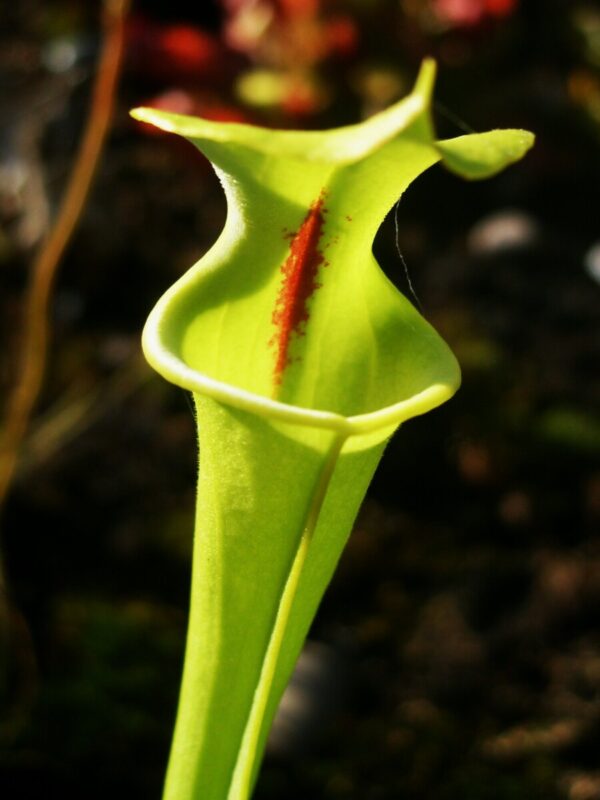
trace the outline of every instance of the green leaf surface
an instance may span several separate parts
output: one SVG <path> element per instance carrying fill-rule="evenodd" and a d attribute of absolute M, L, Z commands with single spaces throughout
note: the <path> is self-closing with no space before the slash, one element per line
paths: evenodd
<path fill-rule="evenodd" d="M 428 323 L 383 275 L 372 254 L 372 242 L 382 219 L 415 177 L 440 160 L 467 178 L 489 176 L 521 156 L 531 144 L 531 136 L 521 131 L 498 131 L 437 142 L 429 114 L 435 64 L 426 61 L 410 96 L 361 124 L 323 132 L 275 131 L 246 125 L 218 123 L 147 109 L 135 110 L 134 117 L 188 138 L 211 160 L 227 195 L 228 215 L 222 235 L 210 251 L 166 293 L 151 314 L 142 337 L 146 358 L 161 374 L 195 394 L 200 447 L 200 467 L 190 623 L 179 711 L 165 791 L 166 800 L 244 800 L 250 795 L 272 718 L 319 602 L 330 579 L 386 441 L 399 424 L 442 403 L 456 391 L 461 377 L 454 355 Z"/>

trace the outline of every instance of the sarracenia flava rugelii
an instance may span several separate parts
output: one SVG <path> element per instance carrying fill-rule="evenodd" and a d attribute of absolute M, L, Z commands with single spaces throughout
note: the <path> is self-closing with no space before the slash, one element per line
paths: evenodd
<path fill-rule="evenodd" d="M 272 717 L 387 440 L 401 423 L 444 402 L 456 391 L 461 377 L 455 357 L 434 330 L 384 276 L 372 255 L 372 242 L 382 219 L 413 179 L 438 161 L 465 178 L 487 178 L 521 157 L 533 143 L 533 135 L 521 130 L 498 130 L 437 141 L 429 113 L 436 65 L 426 60 L 410 96 L 360 124 L 321 132 L 275 131 L 247 125 L 220 123 L 147 109 L 133 111 L 136 118 L 188 138 L 210 159 L 223 185 L 229 206 L 225 228 L 213 248 L 163 296 L 149 317 L 142 340 L 147 359 L 165 378 L 194 393 L 200 446 L 200 465 L 189 632 L 178 716 L 165 790 L 166 800 L 243 800 L 251 794 Z"/>

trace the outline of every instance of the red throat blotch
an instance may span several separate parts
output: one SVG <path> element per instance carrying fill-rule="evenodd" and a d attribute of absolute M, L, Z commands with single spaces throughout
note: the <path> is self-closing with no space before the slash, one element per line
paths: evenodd
<path fill-rule="evenodd" d="M 308 302 L 315 291 L 321 284 L 317 282 L 317 275 L 320 267 L 328 264 L 319 245 L 322 236 L 325 222 L 325 191 L 324 189 L 311 205 L 298 231 L 285 236 L 290 239 L 289 255 L 281 267 L 282 279 L 272 315 L 272 323 L 276 326 L 276 331 L 268 344 L 275 347 L 275 361 L 273 375 L 275 390 L 281 385 L 285 368 L 291 363 L 290 350 L 292 335 L 301 336 L 305 333 L 305 325 L 309 318 Z"/>

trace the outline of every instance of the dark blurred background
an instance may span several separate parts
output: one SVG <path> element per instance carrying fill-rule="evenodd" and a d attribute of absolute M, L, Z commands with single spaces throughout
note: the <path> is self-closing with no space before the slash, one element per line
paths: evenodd
<path fill-rule="evenodd" d="M 440 64 L 435 120 L 441 137 L 494 127 L 525 127 L 537 133 L 537 145 L 525 160 L 491 181 L 467 184 L 436 167 L 411 186 L 399 207 L 398 243 L 425 315 L 448 341 L 464 368 L 464 387 L 447 406 L 405 425 L 389 445 L 278 717 L 256 793 L 257 800 L 289 799 L 590 800 L 600 797 L 600 507 L 598 337 L 600 262 L 600 7 L 584 0 L 218 0 L 190 5 L 180 0 L 138 0 L 125 21 L 125 53 L 112 125 L 89 196 L 60 266 L 51 301 L 52 336 L 46 375 L 3 513 L 1 549 L 5 588 L 0 617 L 0 795 L 4 798 L 159 798 L 175 711 L 187 612 L 196 464 L 194 424 L 187 396 L 152 373 L 141 358 L 139 340 L 144 319 L 161 293 L 213 243 L 224 220 L 224 198 L 208 165 L 191 147 L 131 121 L 127 109 L 144 104 L 221 119 L 288 127 L 319 128 L 352 122 L 388 105 L 409 90 L 422 57 L 433 54 Z M 103 34 L 101 2 L 21 0 L 3 4 L 0 37 L 0 320 L 2 397 L 14 383 L 30 265 L 56 215 L 87 117 Z M 384 270 L 407 296 L 410 291 L 391 216 L 383 225 L 374 248 Z"/>

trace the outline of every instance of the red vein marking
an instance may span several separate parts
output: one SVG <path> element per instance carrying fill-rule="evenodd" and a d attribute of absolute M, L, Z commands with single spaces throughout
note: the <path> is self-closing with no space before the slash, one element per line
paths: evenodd
<path fill-rule="evenodd" d="M 324 208 L 325 194 L 324 189 L 317 199 L 311 205 L 298 231 L 294 233 L 284 232 L 284 236 L 291 241 L 289 255 L 280 269 L 283 277 L 272 314 L 272 322 L 278 329 L 269 342 L 276 350 L 273 378 L 276 387 L 281 385 L 285 368 L 292 362 L 289 353 L 292 335 L 302 336 L 305 332 L 305 325 L 309 318 L 308 301 L 313 294 L 321 285 L 316 279 L 320 266 L 328 264 L 318 246 L 323 233 L 326 209 Z"/>

